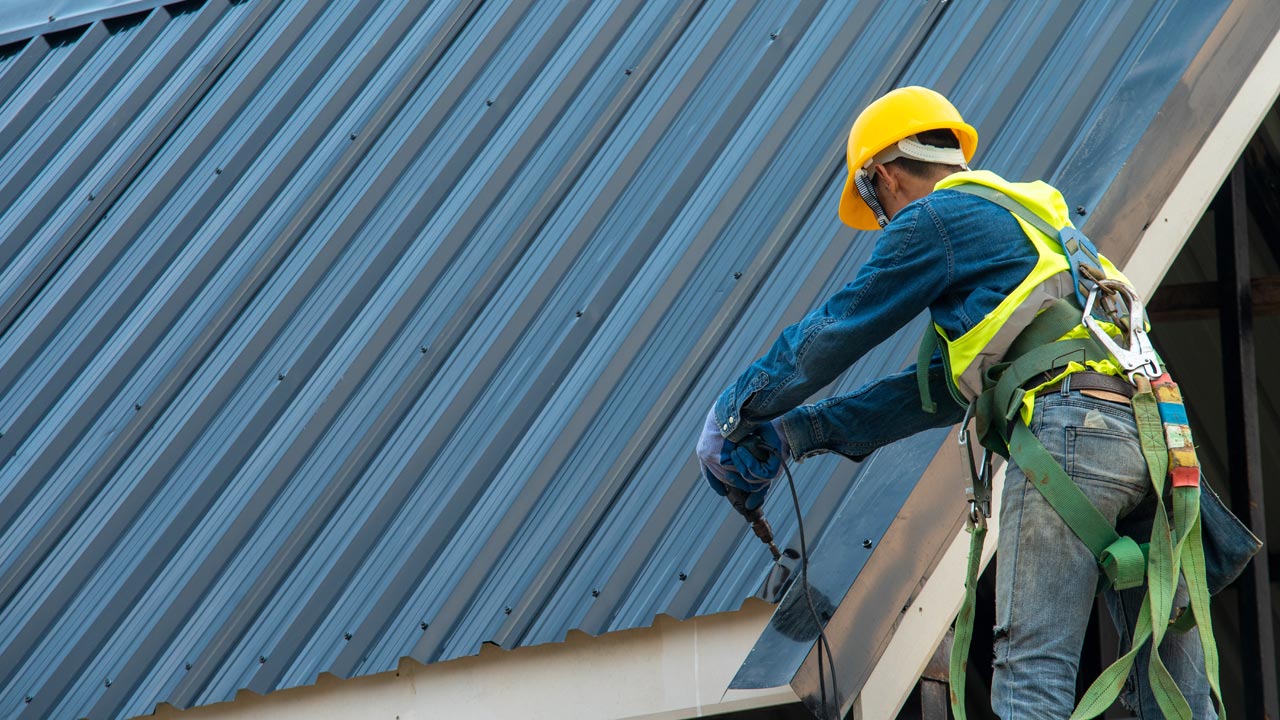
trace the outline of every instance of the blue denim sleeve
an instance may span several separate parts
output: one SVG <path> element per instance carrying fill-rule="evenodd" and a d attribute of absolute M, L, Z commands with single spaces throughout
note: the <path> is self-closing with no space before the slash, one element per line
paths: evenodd
<path fill-rule="evenodd" d="M 786 328 L 763 357 L 755 361 L 719 397 L 715 406 L 716 419 L 723 434 L 730 440 L 741 440 L 756 426 L 794 409 L 930 305 L 952 281 L 955 257 L 945 231 L 926 198 L 907 205 L 883 232 L 867 262 L 861 267 L 855 279 L 797 323 Z M 889 393 L 871 393 L 871 400 L 891 401 Z"/>
<path fill-rule="evenodd" d="M 783 416 L 782 423 L 792 457 L 798 459 L 826 452 L 834 452 L 853 459 L 861 459 L 880 447 L 925 430 L 955 424 L 963 419 L 964 409 L 952 400 L 945 381 L 945 372 L 940 355 L 935 354 L 929 368 L 931 392 L 938 405 L 937 413 L 926 413 L 922 408 L 917 385 L 915 364 L 899 373 L 872 382 L 848 394 L 824 399 L 814 404 L 801 406 Z"/>

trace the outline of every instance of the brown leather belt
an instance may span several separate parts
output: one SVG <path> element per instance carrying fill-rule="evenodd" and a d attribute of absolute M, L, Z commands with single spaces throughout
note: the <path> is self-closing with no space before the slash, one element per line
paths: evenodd
<path fill-rule="evenodd" d="M 1041 396 L 1054 392 L 1067 392 L 1073 390 L 1081 391 L 1085 395 L 1115 402 L 1128 403 L 1135 393 L 1135 386 L 1121 378 L 1092 371 L 1083 371 L 1069 375 L 1061 381 L 1037 390 L 1036 396 Z"/>

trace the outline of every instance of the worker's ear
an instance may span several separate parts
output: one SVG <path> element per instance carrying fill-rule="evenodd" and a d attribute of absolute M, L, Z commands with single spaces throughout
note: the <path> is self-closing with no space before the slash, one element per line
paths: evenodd
<path fill-rule="evenodd" d="M 873 171 L 877 177 L 876 187 L 877 193 L 881 198 L 890 197 L 896 197 L 900 190 L 900 183 L 897 174 L 884 164 L 878 163 L 872 166 Z"/>

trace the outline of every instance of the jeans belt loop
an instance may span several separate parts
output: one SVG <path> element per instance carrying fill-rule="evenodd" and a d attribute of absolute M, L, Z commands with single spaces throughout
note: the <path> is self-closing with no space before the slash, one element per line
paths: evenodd
<path fill-rule="evenodd" d="M 1068 397 L 1071 389 L 1071 381 L 1072 375 L 1068 374 L 1061 382 L 1059 388 L 1059 392 L 1064 399 Z"/>

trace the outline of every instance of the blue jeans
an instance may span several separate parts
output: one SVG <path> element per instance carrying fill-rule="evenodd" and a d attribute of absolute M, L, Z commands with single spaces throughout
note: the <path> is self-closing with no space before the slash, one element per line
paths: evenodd
<path fill-rule="evenodd" d="M 1094 557 L 1014 464 L 1008 464 L 1000 514 L 992 695 L 992 708 L 1003 720 L 1064 719 L 1073 711 L 1079 656 L 1094 600 L 1100 570 Z M 1030 429 L 1117 530 L 1144 543 L 1148 537 L 1156 505 L 1130 406 L 1070 392 L 1053 392 L 1037 399 Z M 1169 631 L 1160 646 L 1161 656 L 1198 718 L 1217 718 L 1204 675 L 1199 633 Z M 1150 690 L 1147 669 L 1150 643 L 1139 653 L 1121 700 L 1140 719 L 1151 720 L 1163 717 Z M 1103 593 L 1120 636 L 1121 652 L 1127 651 L 1146 586 L 1118 592 L 1109 588 Z M 1181 588 L 1174 607 L 1186 605 L 1185 590 Z"/>

